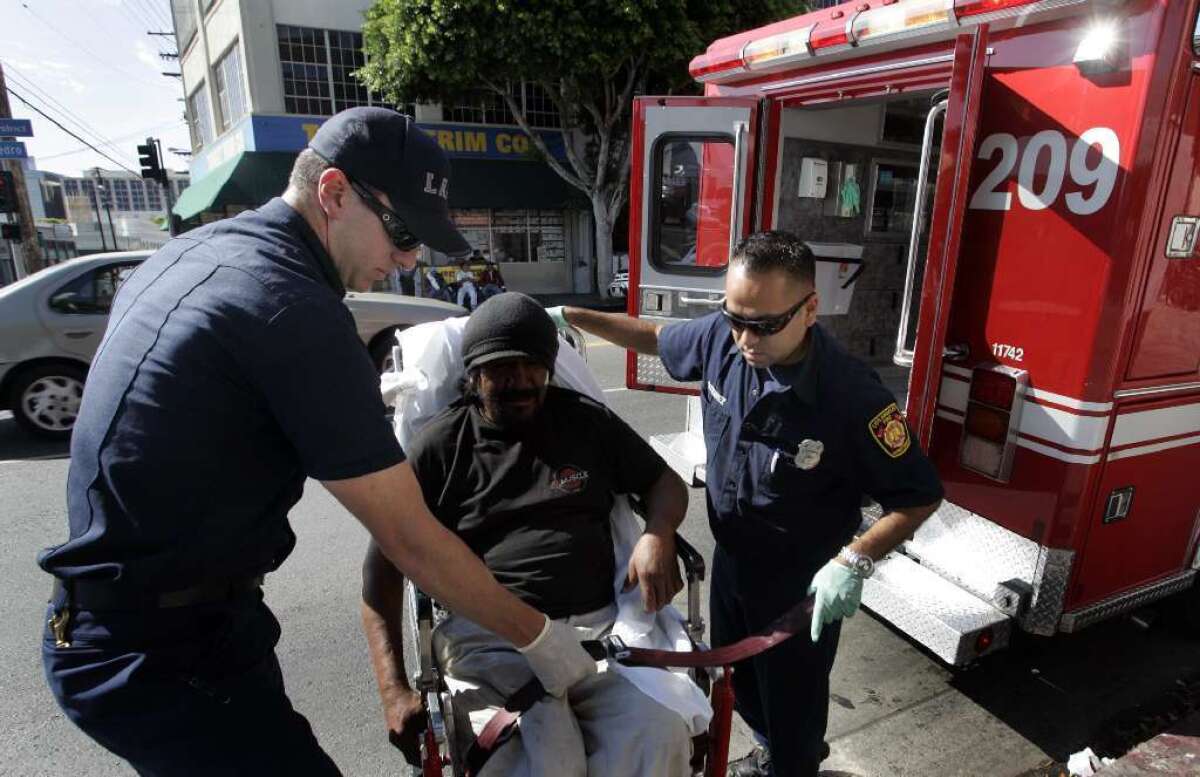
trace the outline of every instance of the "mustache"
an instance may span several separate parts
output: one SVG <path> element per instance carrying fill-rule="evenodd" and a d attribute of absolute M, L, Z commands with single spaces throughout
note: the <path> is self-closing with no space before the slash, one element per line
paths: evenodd
<path fill-rule="evenodd" d="M 508 390 L 495 393 L 491 398 L 502 403 L 519 402 L 528 400 L 537 399 L 540 395 L 539 389 L 522 389 L 520 390 Z"/>

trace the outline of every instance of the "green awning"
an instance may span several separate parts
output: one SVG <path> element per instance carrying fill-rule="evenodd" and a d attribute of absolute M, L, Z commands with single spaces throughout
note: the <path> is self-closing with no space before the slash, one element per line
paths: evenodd
<path fill-rule="evenodd" d="M 584 194 L 566 182 L 544 162 L 456 158 L 451 158 L 450 204 L 452 208 L 537 209 L 556 209 L 573 208 L 590 209 L 590 205 Z"/>
<path fill-rule="evenodd" d="M 296 157 L 294 152 L 259 152 L 245 151 L 209 170 L 204 176 L 193 182 L 184 190 L 172 211 L 186 221 L 205 211 L 223 212 L 227 206 L 254 208 L 283 192 Z"/>

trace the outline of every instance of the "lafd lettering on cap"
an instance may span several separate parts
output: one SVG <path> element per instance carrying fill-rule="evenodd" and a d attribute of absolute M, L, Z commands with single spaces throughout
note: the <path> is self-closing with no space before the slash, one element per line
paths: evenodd
<path fill-rule="evenodd" d="M 435 186 L 436 173 L 432 172 L 427 172 L 426 177 L 426 181 L 424 189 L 425 193 L 434 194 L 448 200 L 448 178 L 442 178 L 439 186 Z"/>

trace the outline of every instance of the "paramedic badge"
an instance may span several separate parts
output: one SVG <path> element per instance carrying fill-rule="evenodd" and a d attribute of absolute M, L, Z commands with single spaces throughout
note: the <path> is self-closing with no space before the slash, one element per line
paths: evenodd
<path fill-rule="evenodd" d="M 869 422 L 869 430 L 877 443 L 891 458 L 897 458 L 905 453 L 910 447 L 910 436 L 903 415 L 894 402 L 885 408 Z"/>
<path fill-rule="evenodd" d="M 819 462 L 824 449 L 824 444 L 820 441 L 809 439 L 805 439 L 799 445 L 794 459 L 796 467 L 802 470 L 812 470 Z"/>

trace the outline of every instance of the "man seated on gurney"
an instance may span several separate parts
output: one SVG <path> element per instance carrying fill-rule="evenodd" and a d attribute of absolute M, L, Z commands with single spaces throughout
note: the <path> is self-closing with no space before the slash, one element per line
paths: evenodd
<path fill-rule="evenodd" d="M 462 356 L 467 373 L 463 398 L 428 422 L 406 450 L 431 512 L 475 550 L 501 584 L 554 619 L 567 619 L 582 640 L 602 637 L 612 627 L 617 611 L 614 595 L 615 560 L 609 522 L 615 493 L 639 495 L 645 505 L 646 530 L 636 545 L 628 566 L 628 585 L 639 585 L 646 610 L 662 609 L 681 588 L 673 536 L 686 511 L 687 488 L 643 439 L 607 408 L 575 392 L 549 385 L 559 343 L 554 323 L 532 298 L 507 292 L 482 303 L 463 329 Z M 497 749 L 484 768 L 483 775 L 563 775 L 671 777 L 690 775 L 691 732 L 681 716 L 642 693 L 626 678 L 612 671 L 594 675 L 573 686 L 565 699 L 547 697 L 522 716 L 518 734 Z M 421 700 L 405 678 L 400 624 L 403 577 L 372 543 L 364 563 L 364 625 L 391 736 L 411 763 L 417 766 Z M 476 731 L 505 700 L 533 677 L 525 658 L 505 640 L 453 614 L 434 631 L 434 653 L 447 675 L 467 687 L 453 697 L 458 710 L 472 711 Z"/>

